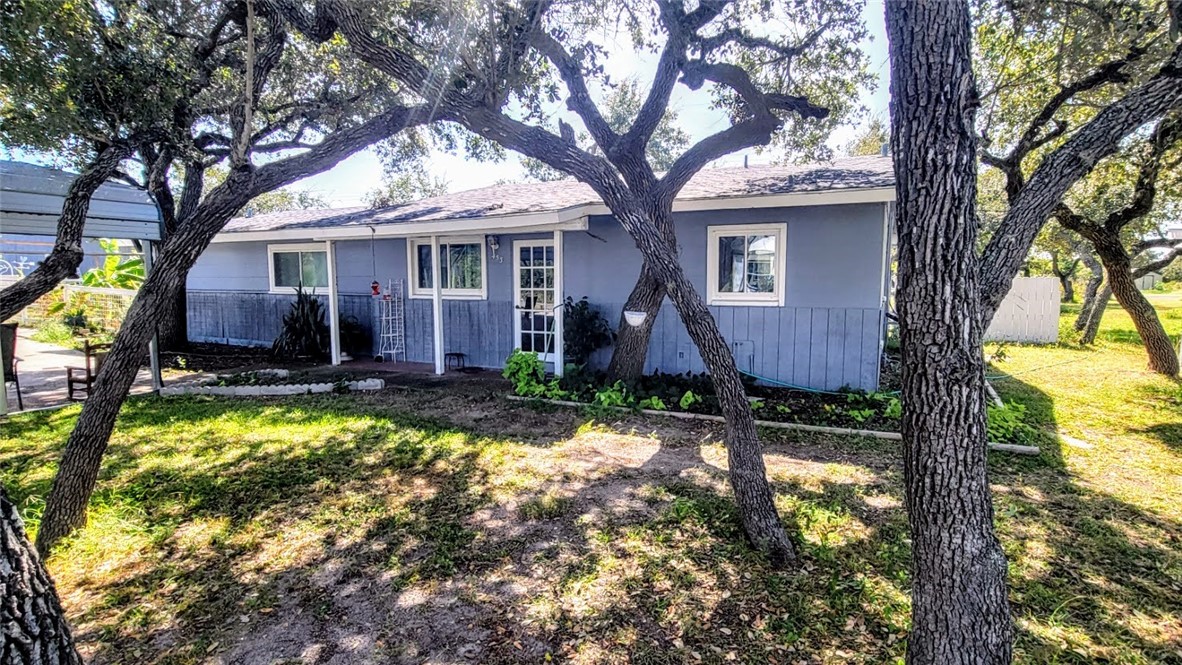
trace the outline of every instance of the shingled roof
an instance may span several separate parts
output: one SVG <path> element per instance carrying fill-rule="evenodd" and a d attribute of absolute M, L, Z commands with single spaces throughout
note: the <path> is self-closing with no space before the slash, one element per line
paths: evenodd
<path fill-rule="evenodd" d="M 225 233 L 389 225 L 410 222 L 464 220 L 556 211 L 600 204 L 600 199 L 589 186 L 571 179 L 557 181 L 505 184 L 446 194 L 379 209 L 360 207 L 287 211 L 235 218 L 224 229 Z M 700 171 L 680 192 L 677 201 L 700 201 L 812 192 L 894 187 L 895 181 L 890 157 L 873 156 L 844 158 L 821 164 L 719 168 Z"/>

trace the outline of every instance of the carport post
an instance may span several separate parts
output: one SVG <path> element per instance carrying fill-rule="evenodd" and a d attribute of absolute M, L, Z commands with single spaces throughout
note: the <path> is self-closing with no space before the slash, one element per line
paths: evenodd
<path fill-rule="evenodd" d="M 149 343 L 150 359 L 150 371 L 152 379 L 153 389 L 158 395 L 163 385 L 159 355 L 158 322 Z M 143 247 L 145 280 L 153 272 L 155 243 L 151 241 L 145 241 Z"/>
<path fill-rule="evenodd" d="M 326 240 L 326 256 L 329 297 L 330 359 L 331 365 L 336 366 L 341 364 L 341 354 L 338 293 L 336 260 L 335 251 L 335 242 L 331 240 Z"/>

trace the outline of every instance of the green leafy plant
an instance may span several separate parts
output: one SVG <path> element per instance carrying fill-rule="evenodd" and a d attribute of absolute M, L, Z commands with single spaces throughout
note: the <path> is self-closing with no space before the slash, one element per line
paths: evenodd
<path fill-rule="evenodd" d="M 614 332 L 610 324 L 597 309 L 593 308 L 585 296 L 577 301 L 567 296 L 563 305 L 563 340 L 565 357 L 575 365 L 584 365 L 594 352 L 611 344 L 614 340 Z"/>
<path fill-rule="evenodd" d="M 653 395 L 642 400 L 638 404 L 639 408 L 652 410 L 663 411 L 668 409 L 668 408 L 664 401 L 658 396 Z"/>
<path fill-rule="evenodd" d="M 681 409 L 686 410 L 690 409 L 693 405 L 702 401 L 702 398 L 691 390 L 687 390 L 683 395 L 678 402 Z"/>
<path fill-rule="evenodd" d="M 867 408 L 861 409 L 852 409 L 847 411 L 846 414 L 855 420 L 859 424 L 865 423 L 874 417 L 876 413 L 875 409 Z"/>
<path fill-rule="evenodd" d="M 990 405 L 987 410 L 987 432 L 989 441 L 1024 444 L 1032 442 L 1037 436 L 1037 430 L 1025 422 L 1026 414 L 1026 406 L 1015 402 L 1008 402 L 1001 406 Z"/>
<path fill-rule="evenodd" d="M 99 239 L 98 242 L 105 255 L 102 264 L 87 271 L 81 276 L 82 283 L 86 286 L 125 289 L 136 289 L 143 283 L 145 276 L 144 262 L 142 258 L 136 257 L 124 259 L 120 251 L 118 241 L 110 239 Z"/>
<path fill-rule="evenodd" d="M 775 407 L 776 412 L 781 415 L 789 415 L 792 411 L 791 407 L 785 404 L 776 404 Z"/>
<path fill-rule="evenodd" d="M 325 310 L 318 299 L 311 292 L 305 291 L 301 286 L 296 288 L 296 300 L 292 304 L 289 312 L 284 316 L 282 329 L 272 346 L 271 354 L 276 359 L 299 358 L 323 358 L 329 343 L 329 329 L 325 322 Z"/>
<path fill-rule="evenodd" d="M 891 397 L 883 411 L 884 418 L 885 417 L 892 420 L 901 420 L 902 412 L 901 400 L 896 397 Z"/>
<path fill-rule="evenodd" d="M 635 402 L 635 398 L 631 395 L 622 381 L 617 381 L 610 386 L 605 387 L 596 392 L 593 402 L 596 406 L 628 408 Z"/>
<path fill-rule="evenodd" d="M 515 395 L 529 397 L 540 397 L 545 395 L 547 391 L 547 386 L 545 382 L 545 366 L 537 354 L 516 349 L 507 358 L 501 375 L 510 381 Z"/>
<path fill-rule="evenodd" d="M 764 400 L 754 400 L 750 402 L 750 407 L 753 412 L 757 412 L 761 410 L 766 406 Z"/>

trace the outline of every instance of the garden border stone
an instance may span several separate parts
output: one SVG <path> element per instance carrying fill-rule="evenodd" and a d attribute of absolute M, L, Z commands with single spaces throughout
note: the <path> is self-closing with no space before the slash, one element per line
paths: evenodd
<path fill-rule="evenodd" d="M 831 434 L 861 436 L 900 441 L 902 437 L 901 433 L 869 430 L 756 420 L 755 424 L 761 427 L 807 431 Z M 716 422 L 726 422 L 722 416 L 674 411 L 663 411 L 648 409 L 638 409 L 637 412 L 649 415 L 666 416 L 684 419 L 692 419 Z M 1039 447 L 999 443 L 987 443 L 989 450 L 1034 456 L 1040 455 Z M 568 407 L 587 407 L 592 405 L 586 403 L 569 401 L 508 395 L 508 399 L 513 401 L 528 402 L 534 401 Z M 621 407 L 599 407 L 623 411 L 633 410 Z"/>
<path fill-rule="evenodd" d="M 162 396 L 200 395 L 265 397 L 331 393 L 338 384 L 330 382 L 262 385 L 225 386 L 187 385 L 165 386 L 159 391 Z M 379 377 L 346 382 L 350 391 L 376 391 L 385 388 L 385 381 Z"/>

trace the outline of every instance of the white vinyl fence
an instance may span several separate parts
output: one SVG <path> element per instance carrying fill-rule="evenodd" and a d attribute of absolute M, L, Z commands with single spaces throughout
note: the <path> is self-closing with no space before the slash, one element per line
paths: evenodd
<path fill-rule="evenodd" d="M 1060 306 L 1060 286 L 1056 277 L 1018 277 L 1000 306 L 985 334 L 985 340 L 1037 343 L 1056 343 L 1058 334 Z"/>

